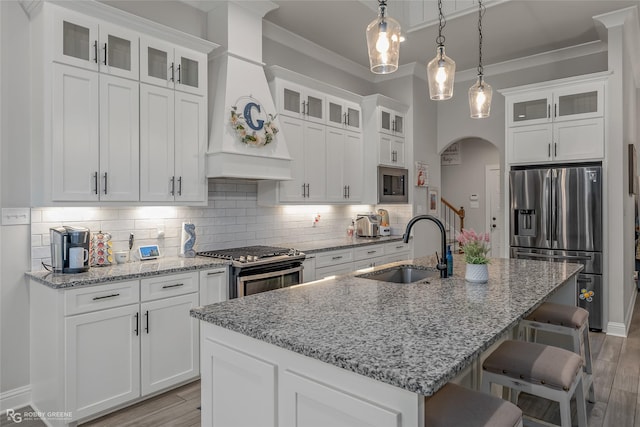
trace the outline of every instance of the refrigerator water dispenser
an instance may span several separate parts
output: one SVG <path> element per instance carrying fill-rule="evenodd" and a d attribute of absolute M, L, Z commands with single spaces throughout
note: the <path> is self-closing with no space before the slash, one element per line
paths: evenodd
<path fill-rule="evenodd" d="M 536 211 L 533 209 L 520 209 L 515 211 L 516 219 L 516 234 L 520 236 L 529 237 L 536 237 Z"/>

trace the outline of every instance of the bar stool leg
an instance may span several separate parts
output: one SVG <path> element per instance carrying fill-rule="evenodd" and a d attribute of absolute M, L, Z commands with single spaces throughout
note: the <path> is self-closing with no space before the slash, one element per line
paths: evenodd
<path fill-rule="evenodd" d="M 585 402 L 584 390 L 582 382 L 584 381 L 584 376 L 581 376 L 580 381 L 581 382 L 576 389 L 575 395 L 576 399 L 576 405 L 578 421 L 578 426 L 587 426 L 586 401 Z M 593 393 L 593 384 L 591 384 L 590 390 L 590 394 Z"/>

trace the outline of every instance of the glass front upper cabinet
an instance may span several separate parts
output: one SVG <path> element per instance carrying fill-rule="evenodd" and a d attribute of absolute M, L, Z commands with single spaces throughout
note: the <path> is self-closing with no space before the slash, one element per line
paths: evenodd
<path fill-rule="evenodd" d="M 141 53 L 140 58 L 141 67 L 140 72 L 140 79 L 143 82 L 203 96 L 206 92 L 206 75 L 205 71 L 206 63 L 206 55 L 178 47 L 166 42 L 148 38 L 143 38 L 140 42 Z"/>

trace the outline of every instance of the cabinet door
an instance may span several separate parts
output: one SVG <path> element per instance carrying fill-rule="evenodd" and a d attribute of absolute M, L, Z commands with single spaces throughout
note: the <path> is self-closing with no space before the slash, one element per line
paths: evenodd
<path fill-rule="evenodd" d="M 207 125 L 206 108 L 206 98 L 199 96 L 175 91 L 175 200 L 187 202 L 203 202 L 206 197 L 207 184 L 205 175 L 204 164 Z"/>
<path fill-rule="evenodd" d="M 509 128 L 507 131 L 507 155 L 509 163 L 522 163 L 543 162 L 551 160 L 552 156 L 552 124 L 546 124 L 544 125 L 535 125 Z"/>
<path fill-rule="evenodd" d="M 52 153 L 51 157 L 52 179 L 52 201 L 98 201 L 99 139 L 98 127 L 99 113 L 98 96 L 99 86 L 98 73 L 55 63 L 53 67 L 52 122 Z"/>
<path fill-rule="evenodd" d="M 350 202 L 360 202 L 363 197 L 364 177 L 364 158 L 362 137 L 360 133 L 346 132 L 344 143 L 344 161 L 343 165 L 344 177 L 344 182 L 347 187 L 347 200 Z M 331 168 L 331 163 L 328 161 L 328 168 Z"/>
<path fill-rule="evenodd" d="M 393 134 L 393 124 L 394 114 L 392 110 L 383 107 L 379 107 L 378 112 L 379 116 L 378 121 L 379 132 L 382 132 L 388 134 Z"/>
<path fill-rule="evenodd" d="M 604 156 L 604 123 L 602 118 L 591 119 L 562 122 L 554 124 L 554 152 L 555 160 L 560 161 L 591 160 L 602 159 Z"/>
<path fill-rule="evenodd" d="M 55 8 L 53 21 L 54 23 L 53 35 L 54 41 L 54 60 L 63 63 L 92 70 L 97 71 L 99 67 L 98 26 L 97 21 L 83 15 L 72 12 L 62 8 Z"/>
<path fill-rule="evenodd" d="M 100 75 L 100 199 L 104 201 L 135 201 L 139 200 L 139 82 L 106 75 Z"/>
<path fill-rule="evenodd" d="M 106 73 L 135 80 L 139 80 L 139 38 L 137 33 L 120 27 L 104 23 L 101 23 L 99 29 L 99 39 L 98 50 L 100 71 Z"/>
<path fill-rule="evenodd" d="M 279 182 L 279 200 L 283 202 L 292 201 L 305 201 L 304 196 L 307 192 L 303 187 L 305 184 L 305 163 L 304 150 L 305 144 L 304 140 L 305 136 L 305 125 L 302 120 L 290 117 L 282 116 L 280 120 L 282 131 L 287 137 L 287 147 L 292 160 L 291 165 L 292 180 Z"/>
<path fill-rule="evenodd" d="M 140 84 L 140 201 L 157 201 L 166 202 L 174 200 L 175 187 L 174 172 L 174 140 L 175 136 L 174 121 L 174 91 L 145 84 Z"/>
<path fill-rule="evenodd" d="M 305 123 L 304 130 L 304 165 L 306 181 L 308 185 L 307 190 L 307 195 L 305 200 L 311 202 L 321 202 L 326 200 L 327 194 L 326 169 L 327 165 L 326 156 L 326 126 L 313 123 Z"/>
<path fill-rule="evenodd" d="M 394 166 L 405 166 L 405 146 L 403 138 L 392 138 L 391 151 L 391 161 Z"/>
<path fill-rule="evenodd" d="M 140 39 L 140 81 L 154 85 L 169 88 L 174 88 L 175 75 L 174 62 L 174 47 L 172 44 L 151 38 L 144 37 Z"/>
<path fill-rule="evenodd" d="M 325 96 L 320 92 L 305 89 L 303 98 L 305 103 L 304 112 L 304 116 L 306 120 L 317 123 L 324 124 L 325 122 Z"/>
<path fill-rule="evenodd" d="M 392 156 L 392 137 L 388 135 L 381 133 L 379 143 L 378 149 L 379 153 L 379 164 L 386 165 L 393 165 Z"/>
<path fill-rule="evenodd" d="M 343 101 L 337 98 L 327 97 L 326 100 L 327 111 L 326 114 L 326 123 L 331 126 L 339 128 L 344 128 L 347 122 L 347 118 L 345 108 Z"/>
<path fill-rule="evenodd" d="M 315 262 L 315 256 L 307 256 L 303 262 L 303 283 L 314 281 L 316 280 L 315 269 L 316 271 Z"/>
<path fill-rule="evenodd" d="M 356 131 L 361 131 L 362 127 L 361 112 L 361 108 L 358 104 L 352 103 L 345 103 L 344 108 L 346 116 L 346 127 L 351 130 Z"/>
<path fill-rule="evenodd" d="M 66 344 L 65 365 L 67 382 L 65 386 L 67 410 L 72 412 L 74 419 L 79 419 L 137 398 L 140 394 L 140 347 L 138 313 L 138 304 L 72 316 L 65 318 L 65 340 Z"/>
<path fill-rule="evenodd" d="M 198 376 L 199 372 L 199 329 L 198 320 L 191 317 L 189 313 L 190 309 L 198 305 L 198 293 L 179 296 L 140 304 L 141 362 L 141 391 L 143 396 Z"/>
<path fill-rule="evenodd" d="M 393 134 L 397 136 L 404 137 L 405 127 L 405 116 L 397 112 L 392 112 L 392 123 L 391 123 Z"/>
<path fill-rule="evenodd" d="M 303 87 L 283 81 L 277 81 L 276 88 L 278 99 L 278 109 L 280 114 L 296 118 L 303 118 L 306 107 L 306 99 L 303 98 Z"/>
<path fill-rule="evenodd" d="M 507 98 L 508 126 L 514 126 L 540 124 L 549 123 L 552 119 L 552 93 L 549 91 L 540 91 L 526 94 L 516 95 Z"/>
<path fill-rule="evenodd" d="M 557 89 L 554 93 L 554 103 L 553 120 L 557 122 L 580 119 L 594 118 L 603 116 L 604 104 L 604 82 L 597 82 L 580 85 L 576 85 L 564 88 Z"/>
<path fill-rule="evenodd" d="M 201 271 L 199 275 L 200 291 L 199 305 L 202 306 L 228 300 L 228 288 L 229 284 L 227 271 L 226 267 L 212 270 Z"/>
<path fill-rule="evenodd" d="M 181 91 L 198 95 L 207 96 L 207 76 L 206 72 L 207 62 L 207 55 L 186 49 L 175 47 L 175 89 Z"/>
<path fill-rule="evenodd" d="M 327 201 L 336 202 L 345 202 L 347 199 L 347 184 L 345 178 L 345 166 L 349 162 L 345 159 L 346 151 L 346 142 L 345 140 L 347 131 L 328 127 L 326 130 L 326 185 Z"/>

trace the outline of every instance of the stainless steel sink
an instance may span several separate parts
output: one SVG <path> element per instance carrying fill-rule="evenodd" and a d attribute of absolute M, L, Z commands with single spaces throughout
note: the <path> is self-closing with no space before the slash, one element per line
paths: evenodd
<path fill-rule="evenodd" d="M 407 265 L 403 265 L 369 273 L 365 273 L 357 276 L 358 277 L 381 281 L 404 284 L 417 282 L 425 279 L 439 277 L 440 275 L 439 271 L 435 269 L 427 269 L 423 267 Z"/>

